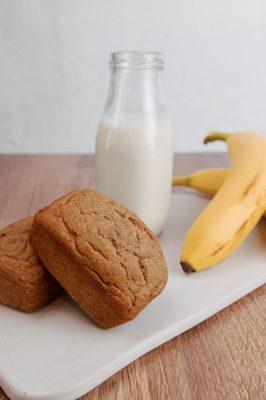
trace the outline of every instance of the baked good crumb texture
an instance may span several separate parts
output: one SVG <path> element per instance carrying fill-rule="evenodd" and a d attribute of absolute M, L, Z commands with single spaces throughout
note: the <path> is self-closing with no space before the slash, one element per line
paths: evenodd
<path fill-rule="evenodd" d="M 38 258 L 30 244 L 29 239 L 29 235 L 33 218 L 29 217 L 11 224 L 4 229 L 0 231 L 0 303 L 25 312 L 31 312 L 42 308 L 56 298 L 62 291 L 61 287 L 50 274 Z"/>
<path fill-rule="evenodd" d="M 37 213 L 34 218 L 31 234 L 31 242 L 39 257 L 50 272 L 69 294 L 100 327 L 106 328 L 113 327 L 131 320 L 153 299 L 161 292 L 167 282 L 167 268 L 160 245 L 156 237 L 137 216 L 115 201 L 101 194 L 88 189 L 72 191 Z"/>

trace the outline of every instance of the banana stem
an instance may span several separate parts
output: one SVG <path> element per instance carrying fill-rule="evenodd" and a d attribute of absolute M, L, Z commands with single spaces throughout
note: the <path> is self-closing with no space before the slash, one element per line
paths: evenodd
<path fill-rule="evenodd" d="M 179 176 L 181 177 L 177 177 L 173 178 L 172 183 L 173 186 L 189 186 L 190 182 L 190 178 L 187 176 Z"/>
<path fill-rule="evenodd" d="M 204 144 L 206 144 L 210 142 L 217 141 L 215 140 L 227 141 L 227 140 L 231 135 L 227 133 L 222 132 L 218 132 L 214 131 L 215 132 L 210 132 L 204 139 Z"/>

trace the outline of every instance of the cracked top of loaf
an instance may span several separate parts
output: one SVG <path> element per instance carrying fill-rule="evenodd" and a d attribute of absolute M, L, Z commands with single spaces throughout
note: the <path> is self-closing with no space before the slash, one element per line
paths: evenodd
<path fill-rule="evenodd" d="M 159 294 L 165 286 L 167 278 L 167 269 L 161 248 L 156 236 L 148 229 L 138 216 L 115 201 L 97 192 L 87 189 L 82 190 L 74 190 L 56 201 L 36 214 L 34 224 L 40 224 L 61 251 L 79 265 L 82 270 L 89 272 L 89 277 L 95 280 L 113 301 L 122 314 L 131 313 L 135 314 L 135 310 L 140 310 L 151 300 Z"/>
<path fill-rule="evenodd" d="M 44 267 L 37 257 L 29 241 L 29 235 L 33 218 L 34 217 L 28 217 L 18 221 L 7 226 L 7 227 L 0 231 L 0 269 L 2 274 L 3 274 L 11 280 L 23 283 L 30 283 L 40 279 L 47 273 Z"/>
<path fill-rule="evenodd" d="M 29 217 L 11 224 L 0 231 L 0 303 L 25 312 L 33 312 L 47 305 L 61 293 L 62 289 L 46 269 L 37 256 L 30 243 L 29 239 L 33 218 Z"/>

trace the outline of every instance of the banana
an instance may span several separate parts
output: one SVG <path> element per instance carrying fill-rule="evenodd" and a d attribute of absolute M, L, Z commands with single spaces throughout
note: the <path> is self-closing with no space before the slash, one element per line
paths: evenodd
<path fill-rule="evenodd" d="M 187 186 L 192 188 L 206 195 L 213 197 L 220 188 L 224 182 L 226 178 L 228 171 L 227 169 L 220 169 L 202 169 L 188 175 L 180 176 L 173 178 L 172 182 L 173 186 Z"/>
<path fill-rule="evenodd" d="M 218 191 L 224 182 L 226 178 L 228 173 L 228 169 L 216 168 L 211 169 L 202 169 L 194 172 L 190 174 L 176 177 L 173 178 L 172 182 L 173 186 L 186 186 L 194 189 L 201 193 L 205 194 L 205 195 L 213 197 Z M 266 211 L 265 209 L 263 216 L 266 219 Z"/>
<path fill-rule="evenodd" d="M 263 214 L 266 207 L 266 139 L 256 133 L 242 132 L 230 135 L 225 133 L 213 132 L 208 135 L 203 142 L 206 143 L 218 140 L 226 141 L 231 157 L 231 166 L 222 186 L 208 205 L 191 227 L 185 239 L 180 259 L 181 266 L 185 272 L 190 272 L 202 270 L 210 267 L 218 263 L 230 255 L 243 241 L 248 235 L 257 223 Z"/>

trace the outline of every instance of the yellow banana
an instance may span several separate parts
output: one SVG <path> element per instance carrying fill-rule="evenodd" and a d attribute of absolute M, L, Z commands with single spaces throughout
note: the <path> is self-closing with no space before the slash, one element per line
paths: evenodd
<path fill-rule="evenodd" d="M 201 193 L 205 194 L 205 195 L 213 197 L 218 191 L 220 189 L 226 178 L 228 173 L 228 169 L 216 168 L 211 169 L 203 169 L 199 170 L 187 175 L 179 176 L 173 178 L 172 182 L 173 186 L 186 186 L 194 189 Z M 263 215 L 266 218 L 266 209 Z"/>
<path fill-rule="evenodd" d="M 174 177 L 172 183 L 175 186 L 187 186 L 192 188 L 200 192 L 209 196 L 213 197 L 220 188 L 224 182 L 226 178 L 228 171 L 227 169 L 220 169 L 202 169 L 188 175 Z"/>
<path fill-rule="evenodd" d="M 222 186 L 215 196 L 191 227 L 185 239 L 181 255 L 180 262 L 184 271 L 187 272 L 199 271 L 213 266 L 227 257 L 240 245 L 260 219 L 266 208 L 266 139 L 256 133 L 243 132 L 230 135 L 222 133 L 213 132 L 205 138 L 204 143 L 220 140 L 226 141 L 231 157 L 231 166 Z"/>

